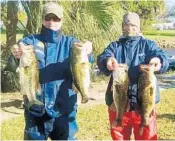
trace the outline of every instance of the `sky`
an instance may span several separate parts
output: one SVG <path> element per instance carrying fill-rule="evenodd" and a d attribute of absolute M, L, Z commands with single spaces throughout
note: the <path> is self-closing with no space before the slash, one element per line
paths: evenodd
<path fill-rule="evenodd" d="M 167 4 L 168 8 L 172 8 L 170 7 L 175 6 L 175 0 L 165 0 L 166 2 L 166 6 Z"/>

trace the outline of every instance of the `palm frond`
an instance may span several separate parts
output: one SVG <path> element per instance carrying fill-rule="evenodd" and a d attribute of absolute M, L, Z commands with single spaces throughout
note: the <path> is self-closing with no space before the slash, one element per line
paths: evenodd
<path fill-rule="evenodd" d="M 100 1 L 87 1 L 85 7 L 85 11 L 87 11 L 87 13 L 91 14 L 97 21 L 100 27 L 104 28 L 102 29 L 107 29 L 109 25 L 111 25 L 113 21 L 112 15 L 110 15 L 107 11 L 107 9 L 110 5 L 111 7 L 113 3 L 112 2 Z"/>

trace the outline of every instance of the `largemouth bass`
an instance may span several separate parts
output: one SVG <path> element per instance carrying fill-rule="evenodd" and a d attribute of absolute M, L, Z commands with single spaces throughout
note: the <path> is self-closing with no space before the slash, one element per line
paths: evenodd
<path fill-rule="evenodd" d="M 113 72 L 113 98 L 116 109 L 116 118 L 114 122 L 112 123 L 112 127 L 115 127 L 116 125 L 120 126 L 124 126 L 122 124 L 123 114 L 128 108 L 128 89 L 129 85 L 128 70 L 128 66 L 125 64 L 119 64 L 119 67 L 114 71 Z"/>
<path fill-rule="evenodd" d="M 140 106 L 141 117 L 140 134 L 141 136 L 143 133 L 143 127 L 148 125 L 149 119 L 151 114 L 154 110 L 155 105 L 156 87 L 156 76 L 154 74 L 154 68 L 150 66 L 146 65 L 142 65 L 141 64 L 140 69 L 142 72 L 139 77 L 138 84 L 138 102 Z"/>
<path fill-rule="evenodd" d="M 19 72 L 20 80 L 21 94 L 26 95 L 28 99 L 28 101 L 27 105 L 25 105 L 28 109 L 33 105 L 43 105 L 43 103 L 38 100 L 37 100 L 36 96 L 41 94 L 42 93 L 39 81 L 39 75 L 38 62 L 33 49 L 33 46 L 25 48 L 25 45 L 22 49 L 23 53 L 20 59 L 19 67 L 17 68 L 17 72 Z"/>
<path fill-rule="evenodd" d="M 85 103 L 88 102 L 89 98 L 88 97 L 88 92 L 90 84 L 90 72 L 91 64 L 89 62 L 87 53 L 85 48 L 83 48 L 83 44 L 79 43 L 74 43 L 71 51 L 70 58 L 70 65 L 72 73 L 73 78 L 73 82 L 76 88 L 79 92 L 81 95 L 81 103 Z"/>

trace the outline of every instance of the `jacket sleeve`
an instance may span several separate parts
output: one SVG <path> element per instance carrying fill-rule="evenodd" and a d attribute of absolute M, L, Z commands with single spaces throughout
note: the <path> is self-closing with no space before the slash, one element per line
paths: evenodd
<path fill-rule="evenodd" d="M 34 35 L 31 34 L 31 35 L 25 37 L 18 41 L 19 42 L 17 43 L 22 42 L 26 45 L 35 45 L 36 44 L 35 41 L 36 43 Z"/>
<path fill-rule="evenodd" d="M 102 72 L 106 75 L 109 76 L 111 73 L 112 72 L 107 69 L 107 64 L 106 66 L 108 58 L 111 57 L 115 57 L 115 50 L 114 49 L 116 45 L 113 43 L 112 43 L 108 45 L 106 49 L 105 47 L 105 49 L 97 58 L 97 64 L 101 72 Z"/>
<path fill-rule="evenodd" d="M 154 41 L 148 40 L 148 49 L 146 49 L 147 51 L 145 61 L 146 63 L 150 63 L 148 62 L 154 57 L 158 57 L 161 61 L 161 66 L 162 64 L 161 68 L 158 73 L 162 73 L 166 72 L 169 66 L 168 57 L 162 49 L 160 49 Z"/>

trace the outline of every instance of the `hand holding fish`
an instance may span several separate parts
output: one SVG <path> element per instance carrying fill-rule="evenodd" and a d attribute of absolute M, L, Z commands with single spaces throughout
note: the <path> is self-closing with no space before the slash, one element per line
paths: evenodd
<path fill-rule="evenodd" d="M 116 70 L 117 69 L 119 65 L 117 61 L 114 57 L 109 57 L 107 61 L 107 69 L 111 71 Z"/>
<path fill-rule="evenodd" d="M 159 58 L 157 57 L 153 57 L 149 62 L 149 66 L 154 67 L 154 71 L 159 71 L 161 67 L 161 62 Z"/>
<path fill-rule="evenodd" d="M 78 46 L 86 49 L 87 54 L 90 54 L 92 51 L 92 42 L 88 41 L 83 42 L 85 43 L 77 43 L 79 42 L 74 43 L 74 46 Z"/>
<path fill-rule="evenodd" d="M 30 45 L 26 45 L 26 46 L 21 42 L 18 44 L 13 45 L 12 49 L 11 53 L 12 51 L 12 53 L 15 57 L 16 58 L 20 59 L 23 53 L 23 48 L 27 48 L 26 49 L 33 47 Z"/>

